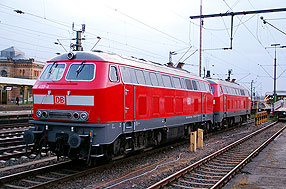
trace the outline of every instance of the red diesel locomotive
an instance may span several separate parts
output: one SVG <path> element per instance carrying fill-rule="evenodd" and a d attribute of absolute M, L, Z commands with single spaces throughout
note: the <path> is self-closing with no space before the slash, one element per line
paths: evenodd
<path fill-rule="evenodd" d="M 224 128 L 228 125 L 232 125 L 235 123 L 241 123 L 247 121 L 247 116 L 250 115 L 251 101 L 248 91 L 243 87 L 235 83 L 221 80 L 213 79 L 206 79 L 211 84 L 213 97 L 214 97 L 214 110 L 213 108 L 214 115 L 214 124 Z"/>
<path fill-rule="evenodd" d="M 212 80 L 208 81 L 179 68 L 169 67 L 156 63 L 134 58 L 124 57 L 112 53 L 80 51 L 61 55 L 48 61 L 41 75 L 33 88 L 33 108 L 32 113 L 34 120 L 30 121 L 34 126 L 23 134 L 26 145 L 34 143 L 33 152 L 41 153 L 43 149 L 53 152 L 58 156 L 67 156 L 72 159 L 84 159 L 90 162 L 100 157 L 110 158 L 159 144 L 180 137 L 188 136 L 192 130 L 202 127 L 207 130 L 215 126 L 221 126 L 221 123 L 240 120 L 244 121 L 249 113 L 248 94 L 245 89 L 235 84 L 226 84 L 226 82 Z M 219 105 L 232 99 L 241 103 L 240 110 L 233 106 L 227 106 L 224 110 L 224 105 Z M 244 92 L 232 94 L 227 92 L 229 85 Z M 214 95 L 212 94 L 210 82 L 212 86 Z M 223 91 L 219 91 L 221 87 Z"/>

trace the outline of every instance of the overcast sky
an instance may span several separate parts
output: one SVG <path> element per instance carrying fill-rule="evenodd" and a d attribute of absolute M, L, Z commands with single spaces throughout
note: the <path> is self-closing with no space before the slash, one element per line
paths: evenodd
<path fill-rule="evenodd" d="M 86 31 L 83 36 L 87 39 L 83 42 L 84 50 L 90 50 L 96 42 L 98 36 L 102 38 L 95 49 L 117 53 L 121 55 L 132 56 L 166 64 L 169 60 L 169 51 L 175 51 L 179 54 L 172 56 L 174 63 L 186 60 L 184 68 L 194 73 L 198 74 L 199 20 L 190 20 L 189 16 L 199 15 L 200 0 L 179 0 L 175 1 L 165 0 L 83 0 L 79 1 L 73 0 L 0 0 L 0 50 L 13 46 L 24 52 L 29 57 L 44 61 L 48 60 L 60 53 L 66 52 L 60 45 L 54 45 L 55 41 L 59 40 L 68 52 L 71 40 L 76 35 L 72 30 L 72 23 L 75 22 L 75 29 L 81 29 L 81 24 L 86 24 Z M 211 71 L 212 77 L 224 79 L 227 77 L 227 71 L 231 68 L 233 73 L 231 77 L 237 79 L 237 82 L 250 89 L 250 83 L 252 79 L 258 94 L 263 95 L 267 92 L 273 91 L 273 72 L 274 48 L 264 49 L 275 43 L 286 45 L 286 35 L 267 24 L 263 24 L 260 18 L 262 16 L 270 23 L 282 31 L 286 33 L 286 12 L 282 13 L 271 13 L 255 15 L 234 16 L 234 29 L 233 50 L 220 50 L 230 46 L 230 17 L 204 19 L 202 68 Z M 203 0 L 203 14 L 207 14 L 255 10 L 281 8 L 286 8 L 286 0 Z M 277 49 L 277 90 L 286 90 L 286 48 Z M 24 14 L 15 13 L 14 10 L 22 10 Z"/>

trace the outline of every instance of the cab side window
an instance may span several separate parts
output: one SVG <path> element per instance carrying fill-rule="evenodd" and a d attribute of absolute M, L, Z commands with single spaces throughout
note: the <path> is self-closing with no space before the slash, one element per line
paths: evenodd
<path fill-rule="evenodd" d="M 112 65 L 111 65 L 109 69 L 109 77 L 110 81 L 114 82 L 118 82 L 119 81 L 118 72 L 116 66 Z"/>

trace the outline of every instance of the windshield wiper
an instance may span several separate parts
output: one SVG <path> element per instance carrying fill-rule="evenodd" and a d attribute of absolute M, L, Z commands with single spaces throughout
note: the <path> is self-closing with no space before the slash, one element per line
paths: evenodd
<path fill-rule="evenodd" d="M 56 65 L 55 68 L 59 65 L 55 62 L 54 62 L 50 68 L 48 74 L 49 72 L 49 75 L 52 73 L 54 65 Z"/>
<path fill-rule="evenodd" d="M 82 68 L 86 65 L 85 64 L 84 65 L 85 61 L 82 61 L 82 62 L 76 71 L 77 75 L 76 76 L 80 75 L 78 74 L 84 69 Z"/>

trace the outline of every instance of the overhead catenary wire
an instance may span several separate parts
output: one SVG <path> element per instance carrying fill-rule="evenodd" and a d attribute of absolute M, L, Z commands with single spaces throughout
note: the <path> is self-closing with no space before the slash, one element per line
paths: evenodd
<path fill-rule="evenodd" d="M 286 18 L 269 18 L 264 20 L 274 20 L 272 21 L 281 20 L 286 20 Z"/>
<path fill-rule="evenodd" d="M 239 79 L 237 79 L 237 82 L 242 80 L 246 78 L 252 74 L 250 73 L 247 74 L 247 75 Z M 236 73 L 236 75 L 237 75 L 237 74 Z"/>
<path fill-rule="evenodd" d="M 147 27 L 164 35 L 172 39 L 183 43 L 189 45 L 188 43 L 171 35 L 154 27 L 148 24 L 144 23 L 144 22 L 139 20 L 139 19 L 133 17 L 119 10 L 108 5 L 105 6 L 124 16 L 130 19 L 143 25 Z"/>
<path fill-rule="evenodd" d="M 271 77 L 271 73 L 270 75 L 267 70 L 261 65 L 260 66 L 268 75 L 270 77 L 273 79 L 274 79 L 272 75 Z"/>
<path fill-rule="evenodd" d="M 24 32 L 26 33 L 16 31 L 12 29 L 5 27 L 6 28 L 1 28 L 1 30 L 6 31 L 10 33 L 12 33 L 23 36 L 32 37 L 35 39 L 48 42 L 48 43 L 52 43 L 54 40 L 54 38 L 46 38 L 46 37 L 44 38 L 40 35 L 35 35 L 34 33 Z"/>
<path fill-rule="evenodd" d="M 59 35 L 53 34 L 52 34 L 36 30 L 31 29 L 29 28 L 25 28 L 18 26 L 13 25 L 1 22 L 0 21 L 0 25 L 4 25 L 6 26 L 15 28 L 28 31 L 31 32 L 33 32 L 37 34 L 47 35 L 49 36 L 53 36 L 57 38 L 62 38 L 64 37 Z"/>
<path fill-rule="evenodd" d="M 216 59 L 217 60 L 218 60 L 223 63 L 227 65 L 231 65 L 242 70 L 247 71 L 249 70 L 240 67 L 234 64 L 230 63 L 230 62 L 225 60 L 220 57 L 214 56 L 216 55 L 211 54 L 206 51 L 206 52 L 203 53 L 207 54 L 212 57 Z"/>
<path fill-rule="evenodd" d="M 260 17 L 264 24 L 268 24 L 269 25 L 278 31 L 284 34 L 285 36 L 286 34 L 286 32 L 283 31 L 277 27 L 272 24 L 268 22 L 262 17 Z"/>
<path fill-rule="evenodd" d="M 26 20 L 36 23 L 43 24 L 43 23 L 36 20 L 21 16 L 17 14 L 8 12 L 2 10 L 1 13 L 2 13 L 15 17 L 25 20 Z M 67 31 L 68 28 L 65 26 L 60 25 L 63 27 L 61 27 L 45 23 L 45 26 L 49 25 L 50 26 L 54 28 L 62 30 Z"/>
<path fill-rule="evenodd" d="M 101 42 L 98 44 L 99 47 L 98 48 L 106 48 L 107 50 L 116 50 L 118 52 L 118 50 L 121 50 L 119 52 L 122 53 L 128 52 L 129 54 L 132 54 L 134 51 L 135 53 L 141 53 L 144 56 L 147 55 L 148 56 L 156 57 L 156 58 L 164 58 L 167 59 L 167 57 L 162 56 L 162 52 L 163 52 L 163 55 L 165 55 L 164 53 L 167 51 L 164 49 L 164 42 L 167 44 L 165 46 L 166 49 L 171 47 L 167 47 L 168 45 L 172 45 L 173 40 L 172 41 L 166 40 L 164 41 L 162 40 L 162 46 L 159 46 L 160 40 L 157 40 L 157 37 L 156 38 L 145 38 L 145 43 L 142 43 L 143 45 L 136 46 L 133 42 L 136 41 L 131 39 L 135 39 L 137 37 L 135 36 L 129 35 L 130 33 L 128 33 L 127 37 L 125 38 L 126 41 L 123 40 L 119 40 L 119 35 L 123 36 L 124 34 L 120 34 L 120 31 L 113 31 L 111 29 L 109 33 L 109 37 L 108 34 L 106 34 L 105 38 L 111 39 L 122 43 L 120 44 L 113 41 L 108 41 L 103 43 Z M 239 56 L 239 58 L 243 58 L 242 62 L 255 62 L 255 61 L 259 61 L 263 59 L 263 56 L 257 56 L 258 60 L 255 59 L 255 56 L 254 57 L 248 56 L 247 51 L 247 48 L 241 50 L 240 49 L 236 49 L 235 53 L 238 55 L 235 57 L 235 54 L 233 54 L 234 55 L 234 59 Z M 218 55 L 218 53 L 216 52 L 213 53 L 214 56 L 217 56 L 218 58 L 224 59 L 224 62 L 223 61 L 219 61 L 219 63 L 223 62 L 224 64 L 229 64 L 225 62 L 233 63 L 233 61 L 230 59 L 227 58 L 227 56 L 222 55 Z M 146 44 L 150 42 L 150 44 L 154 42 L 156 44 L 157 47 L 160 47 L 160 51 L 159 50 L 154 50 L 154 51 L 150 50 L 150 48 L 145 48 Z M 240 22 L 238 24 L 233 27 L 236 27 L 236 31 L 239 29 L 244 29 L 240 27 L 236 27 L 237 25 L 243 25 L 241 24 L 243 21 L 245 23 L 247 18 L 250 20 L 252 17 L 249 17 L 249 18 L 246 17 L 242 17 L 242 19 L 236 22 Z M 179 42 L 174 40 L 174 43 L 173 44 L 176 45 L 176 48 L 173 48 L 168 50 L 180 49 L 180 45 L 181 47 L 184 47 L 181 42 Z M 206 47 L 209 45 L 209 47 L 215 47 L 210 45 L 216 44 L 217 41 L 220 40 L 221 38 L 214 37 L 214 42 L 212 44 L 209 42 L 207 43 Z M 257 33 L 253 32 L 257 39 L 263 42 L 264 45 L 265 41 L 263 40 L 262 35 L 257 35 Z M 95 34 L 101 36 L 101 33 L 100 34 L 94 24 L 91 32 L 97 33 Z M 48 36 L 42 34 L 39 35 L 43 36 L 43 40 L 46 40 L 47 39 L 47 42 L 48 40 L 53 38 L 53 36 Z M 143 51 L 137 49 L 133 49 L 132 47 L 128 46 L 127 45 L 130 45 L 135 47 L 138 47 L 145 50 L 150 51 L 150 52 L 143 52 Z M 237 4 L 238 1 L 231 1 L 236 3 L 230 3 L 231 7 L 234 8 L 234 6 L 238 7 Z M 218 59 L 209 56 L 209 61 L 213 61 L 214 62 L 217 61 Z M 129 19 L 125 19 L 135 25 L 141 26 L 143 28 L 145 27 L 129 20 Z M 193 34 L 196 28 L 192 28 L 193 30 L 189 31 L 189 35 Z M 34 17 L 34 16 L 30 15 L 29 16 L 32 16 L 32 17 L 29 17 L 29 18 L 32 18 L 32 20 L 35 20 L 38 19 L 38 17 Z M 21 16 L 21 15 L 15 13 L 19 17 L 28 18 L 28 13 L 27 16 Z M 88 45 L 90 45 L 91 43 L 87 43 L 87 41 L 83 42 L 84 44 L 87 43 L 87 47 L 85 49 L 89 49 Z M 39 18 L 40 19 L 44 20 L 45 15 L 41 13 L 41 15 L 43 15 L 42 18 Z M 212 34 L 217 34 L 218 33 L 212 32 L 211 30 L 208 32 Z M 195 23 L 192 24 L 190 21 L 192 27 L 195 27 Z M 56 24 L 50 23 L 51 25 L 60 26 Z M 247 26 L 251 29 L 249 23 L 247 23 Z M 190 40 L 186 40 L 187 43 L 190 44 Z M 154 54 L 150 54 L 151 51 L 152 53 L 156 53 L 157 55 L 154 55 Z M 222 44 L 224 43 L 224 40 L 221 40 Z M 208 27 L 204 28 L 204 30 L 207 30 Z M 47 31 L 42 30 L 44 32 L 50 33 Z M 45 49 L 39 48 L 39 50 L 44 50 Z M 269 30 L 269 26 L 265 28 Z M 182 58 L 182 60 L 188 55 L 186 54 L 185 57 Z M 34 30 L 38 30 L 38 28 L 40 29 L 40 27 L 37 27 L 37 29 Z M 25 33 L 28 32 L 28 30 L 22 33 Z M 15 29 L 15 31 L 21 31 L 21 30 L 17 30 Z M 148 30 L 150 31 L 147 27 L 146 31 Z M 102 31 L 107 33 L 108 31 Z M 138 39 L 144 41 L 144 39 Z M 195 40 L 192 40 L 192 42 L 195 42 Z M 67 44 L 66 40 L 64 44 Z M 157 56 L 159 53 L 161 56 Z M 176 56 L 176 58 L 180 57 L 180 56 Z M 89 31 L 91 28 L 88 27 Z M 43 21 L 43 23 L 48 23 Z M 13 38 L 8 36 L 8 38 Z M 165 52 L 161 50 L 164 49 Z M 155 32 L 152 29 L 153 33 Z M 219 34 L 215 36 L 218 36 L 219 37 Z M 226 30 L 227 28 L 222 30 Z M 273 33 L 273 29 L 272 32 L 270 34 Z M 118 36 L 114 36 L 118 34 Z M 130 39 L 131 42 L 128 41 Z M 131 15 L 131 16 L 134 16 L 134 15 Z M 185 20 L 188 20 L 188 19 L 185 19 Z M 65 26 L 62 27 L 65 28 Z M 161 29 L 161 28 L 158 28 L 158 29 Z M 238 34 L 240 30 L 238 31 Z M 57 34 L 57 33 L 54 33 L 54 34 Z M 160 37 L 165 35 L 162 35 Z M 141 42 L 141 41 L 138 41 L 138 42 Z M 59 48 L 59 47 L 56 47 L 56 48 Z M 240 67 L 243 67 L 243 66 L 240 66 Z M 239 66 L 239 64 L 237 64 Z"/>
<path fill-rule="evenodd" d="M 26 42 L 27 41 L 22 41 L 8 38 L 0 36 L 0 38 L 7 40 L 13 41 L 21 43 L 30 45 L 35 46 L 35 45 L 40 47 L 43 48 L 56 50 L 56 49 L 45 46 L 35 44 Z"/>
<path fill-rule="evenodd" d="M 187 54 L 192 47 L 191 45 L 187 50 L 181 57 L 177 62 L 178 64 L 182 58 Z"/>
<path fill-rule="evenodd" d="M 0 6 L 8 8 L 11 10 L 21 13 L 23 13 L 37 18 L 47 20 L 57 24 L 58 24 L 62 25 L 60 24 L 64 22 L 62 22 L 54 20 L 48 19 L 45 17 L 40 16 L 35 14 L 22 11 L 18 9 L 16 10 L 17 9 L 16 8 L 5 5 L 4 5 L 0 3 Z M 133 46 L 131 45 L 127 45 L 129 44 L 125 43 L 126 45 L 131 47 L 132 48 L 137 48 L 135 49 L 143 51 L 147 52 L 147 51 Z M 104 38 L 106 39 L 117 43 L 121 43 L 122 45 L 122 42 L 119 42 L 115 40 Z M 170 37 L 177 40 L 178 41 L 180 40 L 174 37 L 170 35 L 168 36 Z M 63 24 L 64 26 L 69 27 L 67 24 Z M 157 54 L 156 56 L 160 56 L 162 59 L 162 56 Z M 179 42 L 183 42 L 187 44 L 186 42 L 182 41 Z M 155 54 L 149 51 L 148 53 L 150 53 Z M 147 40 L 145 39 L 141 39 L 145 41 Z M 161 45 L 165 45 L 167 44 L 163 44 Z M 59 36 L 56 37 L 59 38 Z M 125 49 L 120 49 L 123 50 Z M 24 29 L 23 27 L 22 29 Z M 154 29 L 156 29 L 155 27 Z M 172 45 L 174 45 L 173 43 Z"/>
<path fill-rule="evenodd" d="M 264 48 L 264 46 L 261 41 L 257 38 L 255 36 L 247 26 L 243 23 L 243 24 L 248 31 L 254 38 L 263 48 L 271 58 L 273 58 L 271 54 L 267 51 L 268 50 Z M 222 1 L 225 2 L 225 3 L 232 11 L 232 8 L 227 4 L 225 0 Z M 239 17 L 237 18 L 241 20 Z"/>
<path fill-rule="evenodd" d="M 35 50 L 34 49 L 25 47 L 26 46 L 19 46 L 19 48 L 31 51 Z M 50 53 L 54 53 L 54 51 L 44 50 L 36 50 L 39 52 Z M 4 48 L 7 46 L 5 45 L 0 45 Z M 46 58 L 42 57 L 40 57 L 44 59 L 42 60 L 46 60 Z"/>
<path fill-rule="evenodd" d="M 63 26 L 70 27 L 70 26 L 65 24 L 64 22 L 60 22 L 52 19 L 47 19 L 49 18 L 44 17 L 34 14 L 20 10 L 16 8 L 5 5 L 0 3 L 0 6 L 8 8 L 15 11 L 16 12 L 20 14 L 25 14 L 39 18 L 43 19 L 56 24 Z"/>

